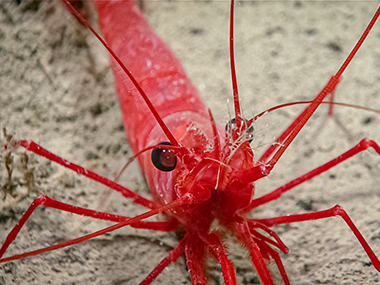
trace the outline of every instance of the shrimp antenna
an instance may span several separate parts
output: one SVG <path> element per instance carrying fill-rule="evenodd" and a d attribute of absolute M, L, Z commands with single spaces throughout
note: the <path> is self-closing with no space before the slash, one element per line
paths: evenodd
<path fill-rule="evenodd" d="M 241 125 L 242 117 L 241 119 L 241 114 L 239 98 L 238 91 L 237 79 L 235 67 L 234 48 L 234 42 L 233 44 L 234 36 L 234 25 L 233 27 L 234 19 L 234 0 L 231 0 L 230 17 L 230 57 L 231 73 L 233 89 L 234 103 L 235 113 L 236 127 L 239 129 Z"/>
<path fill-rule="evenodd" d="M 104 40 L 90 25 L 76 9 L 71 5 L 70 0 L 61 0 L 67 8 L 80 22 L 82 24 L 87 28 L 94 34 L 107 50 L 110 54 L 120 66 L 132 82 L 135 87 L 139 92 L 150 110 L 170 142 L 174 146 L 179 146 L 179 144 L 164 122 L 151 102 L 148 97 L 130 71 Z"/>
<path fill-rule="evenodd" d="M 281 104 L 270 108 L 263 111 L 256 115 L 252 118 L 256 121 L 257 120 L 261 117 L 269 113 L 282 108 L 297 105 L 307 104 L 311 104 L 313 101 L 311 100 L 307 100 L 309 101 L 299 101 Z M 379 114 L 380 114 L 380 110 L 372 108 L 362 106 L 353 104 L 338 102 L 330 102 L 322 101 L 321 104 L 327 105 L 331 106 L 331 105 L 347 107 L 357 109 L 363 110 L 374 113 Z"/>

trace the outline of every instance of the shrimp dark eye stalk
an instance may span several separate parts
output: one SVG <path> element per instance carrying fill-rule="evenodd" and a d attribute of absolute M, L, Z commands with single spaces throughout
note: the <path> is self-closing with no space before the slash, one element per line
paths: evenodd
<path fill-rule="evenodd" d="M 291 284 L 278 251 L 287 254 L 289 250 L 280 238 L 270 227 L 281 224 L 319 219 L 338 216 L 342 218 L 357 238 L 376 269 L 380 272 L 380 262 L 346 212 L 338 205 L 327 210 L 262 219 L 252 219 L 247 216 L 252 209 L 277 199 L 284 193 L 337 165 L 358 153 L 372 147 L 380 155 L 380 147 L 372 140 L 364 139 L 352 148 L 328 162 L 261 197 L 254 198 L 254 182 L 270 174 L 282 155 L 327 95 L 334 90 L 344 70 L 362 44 L 380 14 L 380 7 L 365 32 L 343 65 L 318 95 L 278 138 L 256 162 L 249 142 L 253 137 L 252 119 L 247 121 L 241 116 L 234 59 L 233 38 L 233 20 L 234 0 L 231 1 L 230 32 L 230 52 L 232 80 L 236 118 L 231 120 L 226 130 L 217 126 L 211 113 L 200 98 L 198 92 L 187 77 L 179 61 L 149 26 L 142 13 L 132 1 L 112 1 L 94 0 L 99 13 L 99 19 L 104 41 L 70 5 L 77 0 L 62 0 L 75 17 L 95 34 L 112 55 L 111 60 L 127 137 L 148 182 L 154 201 L 147 200 L 134 192 L 92 172 L 57 156 L 31 141 L 15 141 L 14 145 L 23 147 L 114 189 L 126 197 L 145 207 L 149 210 L 133 218 L 91 210 L 66 204 L 43 195 L 35 200 L 7 237 L 0 250 L 0 263 L 28 257 L 82 242 L 126 226 L 161 231 L 178 231 L 182 233 L 182 238 L 177 245 L 151 272 L 140 284 L 150 284 L 171 263 L 185 254 L 192 284 L 208 284 L 206 258 L 212 258 L 220 265 L 225 284 L 237 285 L 236 269 L 229 259 L 224 239 L 227 234 L 231 235 L 248 250 L 253 264 L 263 284 L 270 285 L 275 283 L 268 266 L 268 261 L 274 261 L 285 284 Z M 41 249 L 13 256 L 2 258 L 10 243 L 15 239 L 21 228 L 39 205 L 90 217 L 115 222 L 115 225 L 85 236 Z M 144 220 L 160 213 L 166 214 L 167 222 L 153 222 Z M 220 226 L 216 231 L 211 228 L 215 220 Z"/>

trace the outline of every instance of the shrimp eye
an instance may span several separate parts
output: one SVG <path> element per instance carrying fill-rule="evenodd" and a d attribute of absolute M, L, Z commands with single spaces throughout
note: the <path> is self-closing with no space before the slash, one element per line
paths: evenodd
<path fill-rule="evenodd" d="M 226 132 L 229 132 L 227 133 L 231 134 L 233 129 L 236 128 L 236 120 L 237 119 L 233 118 L 229 121 L 228 121 L 225 128 Z"/>
<path fill-rule="evenodd" d="M 177 162 L 177 158 L 175 152 L 169 149 L 153 149 L 151 156 L 152 163 L 153 163 L 156 168 L 162 171 L 168 172 L 174 170 L 176 166 Z M 169 142 L 162 142 L 158 144 L 161 145 L 171 145 L 171 143 Z"/>
<path fill-rule="evenodd" d="M 253 141 L 254 137 L 254 127 L 251 125 L 246 131 L 246 138 L 249 143 L 251 143 Z"/>
<path fill-rule="evenodd" d="M 253 141 L 254 137 L 254 128 L 251 124 L 244 132 L 245 132 L 245 140 L 249 142 L 250 143 Z M 234 118 L 232 118 L 227 124 L 225 128 L 227 133 L 230 134 L 232 134 L 232 131 L 235 127 L 236 129 L 236 119 Z M 244 119 L 243 118 L 243 122 L 245 123 L 248 121 Z"/>

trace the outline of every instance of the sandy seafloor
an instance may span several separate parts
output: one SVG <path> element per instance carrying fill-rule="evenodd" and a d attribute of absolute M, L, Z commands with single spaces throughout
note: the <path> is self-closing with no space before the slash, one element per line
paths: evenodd
<path fill-rule="evenodd" d="M 22 1 L 18 6 L 16 1 L 1 0 L 0 5 L 0 125 L 16 138 L 33 140 L 57 154 L 112 179 L 131 154 L 124 135 L 107 54 L 90 33 L 75 22 L 58 1 Z M 238 3 L 236 11 L 236 55 L 238 79 L 245 117 L 249 117 L 276 104 L 313 98 L 342 63 L 377 7 L 379 1 L 355 2 L 323 2 L 261 1 Z M 0 265 L 0 284 L 138 284 L 177 243 L 175 235 L 125 228 L 108 235 L 65 249 Z M 190 1 L 145 1 L 146 15 L 156 30 L 176 52 L 207 104 L 213 111 L 218 123 L 224 125 L 229 118 L 227 108 L 231 90 L 228 49 L 229 5 L 227 1 L 194 2 Z M 380 157 L 371 149 L 347 161 L 314 179 L 297 187 L 277 200 L 252 211 L 253 217 L 271 217 L 326 209 L 338 204 L 347 211 L 379 257 L 380 254 Z M 380 276 L 350 230 L 340 218 L 285 225 L 274 228 L 290 249 L 290 254 L 281 256 L 292 284 L 377 284 Z M 380 115 L 348 108 L 336 108 L 334 119 L 326 117 L 326 108 L 322 107 L 294 142 L 268 177 L 256 183 L 256 193 L 258 197 L 337 156 L 366 137 L 380 141 Z M 20 149 L 14 154 L 14 186 L 17 196 L 0 201 L 0 241 L 4 239 L 33 199 L 42 194 L 73 205 L 132 216 L 145 211 L 116 193 L 111 194 L 107 206 L 98 206 L 107 189 L 28 152 L 28 169 L 35 169 L 35 182 L 25 179 L 25 168 L 21 161 L 24 151 Z M 86 218 L 39 207 L 8 250 L 6 256 L 33 250 L 103 228 L 111 223 L 96 221 L 89 223 Z M 349 67 L 337 91 L 337 101 L 380 109 L 380 24 L 377 24 L 357 57 Z M 302 106 L 273 112 L 256 122 L 256 140 L 252 143 L 257 158 L 299 113 Z M 257 278 L 247 252 L 231 240 L 228 244 L 228 250 L 237 270 L 238 284 L 256 284 Z M 162 273 L 152 284 L 192 284 L 183 258 Z M 121 180 L 122 184 L 149 198 L 149 193 L 137 165 L 132 165 Z M 211 263 L 209 284 L 224 284 L 219 269 Z M 0 185 L 7 183 L 3 151 L 0 159 Z M 277 283 L 282 282 L 274 265 L 269 265 Z M 91 14 L 92 23 L 96 23 L 96 15 Z M 24 197 L 29 188 L 30 194 Z"/>

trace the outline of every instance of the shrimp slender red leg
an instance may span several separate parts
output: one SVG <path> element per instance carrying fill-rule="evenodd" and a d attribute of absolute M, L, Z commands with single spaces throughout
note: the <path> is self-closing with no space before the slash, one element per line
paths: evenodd
<path fill-rule="evenodd" d="M 262 253 L 260 248 L 254 239 L 247 223 L 248 222 L 244 222 L 235 227 L 237 231 L 237 236 L 242 242 L 246 247 L 249 250 L 252 262 L 256 269 L 259 275 L 262 282 L 266 285 L 270 285 L 274 284 L 271 274 L 267 267 L 264 259 L 265 251 Z"/>
<path fill-rule="evenodd" d="M 286 246 L 275 232 L 263 224 L 249 220 L 248 224 L 250 231 L 254 236 L 259 238 L 276 247 L 284 253 L 287 254 L 289 251 L 288 247 Z M 255 230 L 255 228 L 259 228 L 265 231 L 266 232 L 276 240 L 274 241 L 262 235 Z"/>
<path fill-rule="evenodd" d="M 195 234 L 191 234 L 187 233 L 185 239 L 186 239 L 185 252 L 187 260 L 187 264 L 191 278 L 193 284 L 206 285 L 207 283 L 207 279 L 204 271 L 205 255 L 205 248 L 203 245 L 203 241 Z"/>
<path fill-rule="evenodd" d="M 96 219 L 105 220 L 115 222 L 123 222 L 132 218 L 126 216 L 116 215 L 105 212 L 101 212 L 71 205 L 57 201 L 45 195 L 42 195 L 34 200 L 28 209 L 23 215 L 16 226 L 11 231 L 0 249 L 0 257 L 1 258 L 9 246 L 16 237 L 26 222 L 37 207 L 41 205 L 59 210 L 65 211 L 71 213 L 93 218 Z M 134 224 L 131 224 L 132 227 L 148 229 L 155 230 L 168 231 L 172 231 L 176 229 L 176 225 L 172 223 L 168 222 L 151 222 L 139 221 Z M 24 257 L 28 257 L 28 253 L 26 253 Z M 2 260 L 0 259 L 0 263 Z"/>
<path fill-rule="evenodd" d="M 80 174 L 100 183 L 120 193 L 125 197 L 131 199 L 136 203 L 141 205 L 149 209 L 155 208 L 155 203 L 141 196 L 135 192 L 128 189 L 129 188 L 124 187 L 113 181 L 99 175 L 76 164 L 70 162 L 54 154 L 32 141 L 21 140 L 11 143 L 15 146 L 21 146 L 30 151 L 57 163 Z"/>
<path fill-rule="evenodd" d="M 221 239 L 218 234 L 214 233 L 211 233 L 207 238 L 206 242 L 209 250 L 221 266 L 225 284 L 228 285 L 235 285 L 237 284 L 235 267 L 229 259 L 225 249 L 225 247 Z"/>
<path fill-rule="evenodd" d="M 256 239 L 254 239 L 255 241 L 259 246 L 261 250 L 265 252 L 269 255 L 268 258 L 269 260 L 269 256 L 274 260 L 279 270 L 283 280 L 286 285 L 290 285 L 290 282 L 280 257 L 279 253 L 271 248 L 270 246 L 260 240 Z"/>
<path fill-rule="evenodd" d="M 325 210 L 316 212 L 300 214 L 295 215 L 283 216 L 273 218 L 265 219 L 253 219 L 253 221 L 257 221 L 266 225 L 270 227 L 275 225 L 287 223 L 299 222 L 313 220 L 322 219 L 336 216 L 340 216 L 346 223 L 352 231 L 363 247 L 370 259 L 375 268 L 380 272 L 380 262 L 358 229 L 348 215 L 344 209 L 338 205 L 337 205 L 332 208 Z"/>
<path fill-rule="evenodd" d="M 185 241 L 183 240 L 179 242 L 178 246 L 171 251 L 166 258 L 163 259 L 155 268 L 139 285 L 146 285 L 151 284 L 164 269 L 171 263 L 175 262 L 178 258 L 182 256 L 184 252 Z"/>
<path fill-rule="evenodd" d="M 279 270 L 283 280 L 286 284 L 290 284 L 290 282 L 283 265 L 280 257 L 279 253 L 271 248 L 269 244 L 274 246 L 286 254 L 290 251 L 287 247 L 278 236 L 275 232 L 271 230 L 265 225 L 256 221 L 252 220 L 248 220 L 247 222 L 249 230 L 252 235 L 253 239 L 259 247 L 265 259 L 269 259 L 271 257 L 275 262 Z M 274 241 L 256 231 L 256 228 L 260 228 L 266 232 L 276 240 Z"/>
<path fill-rule="evenodd" d="M 184 198 L 183 200 L 177 200 L 167 204 L 161 207 L 154 209 L 132 218 L 126 218 L 122 221 L 116 224 L 98 231 L 81 237 L 56 244 L 48 247 L 33 251 L 5 258 L 0 259 L 0 263 L 19 259 L 40 254 L 69 246 L 80 243 L 93 238 L 109 233 L 126 226 L 138 225 L 141 221 L 148 218 L 163 212 L 174 209 L 190 202 Z M 37 205 L 32 206 L 27 210 L 28 214 L 23 216 L 22 219 L 24 218 L 23 225 L 31 214 L 37 206 Z M 11 237 L 15 237 L 12 234 Z M 8 243 L 7 247 L 10 245 Z"/>
<path fill-rule="evenodd" d="M 374 141 L 366 138 L 362 140 L 355 146 L 341 155 L 334 159 L 301 176 L 293 180 L 271 192 L 259 198 L 255 199 L 250 203 L 245 210 L 249 211 L 261 205 L 265 204 L 269 202 L 277 199 L 284 193 L 299 185 L 304 182 L 309 180 L 318 175 L 324 172 L 346 160 L 351 157 L 371 147 L 380 155 L 380 146 Z"/>
<path fill-rule="evenodd" d="M 199 271 L 203 271 L 202 264 L 198 261 L 204 259 L 204 250 L 207 246 L 208 249 L 221 266 L 224 279 L 226 285 L 235 285 L 237 284 L 235 268 L 232 263 L 228 258 L 225 248 L 220 238 L 215 232 L 205 237 L 203 237 L 201 242 L 198 238 L 196 243 L 188 241 L 188 237 L 183 238 L 175 249 L 170 252 L 168 256 L 159 263 L 153 271 L 149 274 L 147 278 L 142 281 L 139 285 L 145 285 L 149 284 L 171 263 L 176 261 L 184 252 L 185 245 L 191 253 L 188 257 L 188 265 L 191 272 L 195 272 L 195 279 L 192 279 L 194 284 L 206 284 L 206 280 L 199 277 L 205 274 L 199 275 Z"/>

